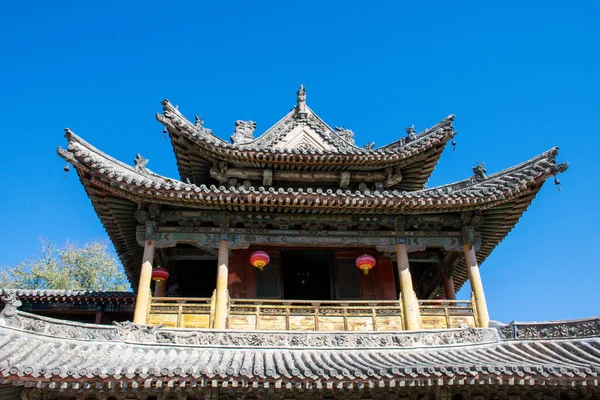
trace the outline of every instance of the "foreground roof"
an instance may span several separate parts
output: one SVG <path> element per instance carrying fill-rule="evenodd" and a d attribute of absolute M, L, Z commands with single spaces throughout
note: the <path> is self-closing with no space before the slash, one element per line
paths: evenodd
<path fill-rule="evenodd" d="M 398 385 L 474 385 L 491 382 L 497 385 L 553 385 L 597 387 L 600 370 L 600 319 L 526 324 L 517 323 L 497 328 L 410 332 L 371 332 L 367 334 L 346 332 L 250 332 L 174 329 L 120 323 L 112 327 L 70 322 L 41 317 L 17 311 L 18 301 L 4 298 L 7 304 L 0 317 L 0 378 L 23 385 L 27 382 L 40 382 L 44 385 L 65 382 L 64 388 L 82 388 L 84 383 L 93 383 L 96 388 L 120 386 L 136 388 L 140 385 L 182 385 L 203 386 L 260 384 L 283 388 L 301 382 L 316 387 L 334 384 L 337 388 L 363 384 L 390 387 Z"/>

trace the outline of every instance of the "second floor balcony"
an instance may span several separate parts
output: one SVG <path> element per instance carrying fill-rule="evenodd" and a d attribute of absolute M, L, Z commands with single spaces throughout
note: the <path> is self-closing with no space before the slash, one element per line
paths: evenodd
<path fill-rule="evenodd" d="M 226 328 L 235 330 L 280 331 L 399 331 L 406 330 L 403 314 L 403 308 L 401 300 L 371 301 L 367 300 L 351 301 L 281 300 L 252 299 L 230 299 L 228 303 Z M 215 308 L 215 296 L 211 298 L 187 298 L 155 297 L 151 298 L 147 323 L 177 328 L 190 328 L 209 329 L 213 327 Z M 419 308 L 418 317 L 422 329 L 439 329 L 477 327 L 475 311 L 472 300 L 418 300 Z"/>

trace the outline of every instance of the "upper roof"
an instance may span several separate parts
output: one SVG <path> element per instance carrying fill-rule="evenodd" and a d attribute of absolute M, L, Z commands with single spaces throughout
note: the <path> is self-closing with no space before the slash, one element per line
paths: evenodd
<path fill-rule="evenodd" d="M 330 171 L 335 170 L 372 170 L 390 167 L 413 168 L 403 171 L 403 180 L 396 186 L 401 190 L 419 190 L 427 182 L 447 142 L 455 136 L 452 124 L 454 116 L 450 115 L 432 127 L 417 134 L 413 127 L 407 129 L 407 135 L 390 144 L 377 148 L 372 143 L 361 148 L 355 144 L 353 131 L 339 127 L 331 128 L 306 105 L 306 95 L 302 101 L 301 89 L 298 96 L 298 104 L 278 122 L 257 138 L 253 136 L 256 123 L 252 121 L 236 121 L 236 131 L 232 137 L 232 143 L 226 142 L 203 126 L 203 121 L 196 116 L 196 124 L 189 121 L 167 100 L 163 100 L 163 114 L 157 114 L 157 119 L 166 127 L 172 142 L 182 180 L 208 184 L 212 182 L 209 171 L 211 166 L 224 162 L 240 167 Z"/>

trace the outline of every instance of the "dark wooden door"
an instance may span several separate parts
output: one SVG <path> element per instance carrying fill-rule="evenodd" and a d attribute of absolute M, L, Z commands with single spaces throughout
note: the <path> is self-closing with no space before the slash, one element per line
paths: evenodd
<path fill-rule="evenodd" d="M 331 251 L 298 250 L 281 251 L 281 267 L 283 275 L 283 296 L 285 299 L 308 300 L 332 300 L 331 281 Z"/>

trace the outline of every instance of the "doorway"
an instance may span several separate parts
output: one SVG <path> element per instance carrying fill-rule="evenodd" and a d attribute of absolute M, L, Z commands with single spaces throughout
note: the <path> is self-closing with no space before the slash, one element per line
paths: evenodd
<path fill-rule="evenodd" d="M 284 299 L 307 300 L 332 300 L 331 279 L 331 252 L 325 251 L 293 250 L 293 251 L 281 251 L 281 263 L 283 275 L 283 289 Z"/>

